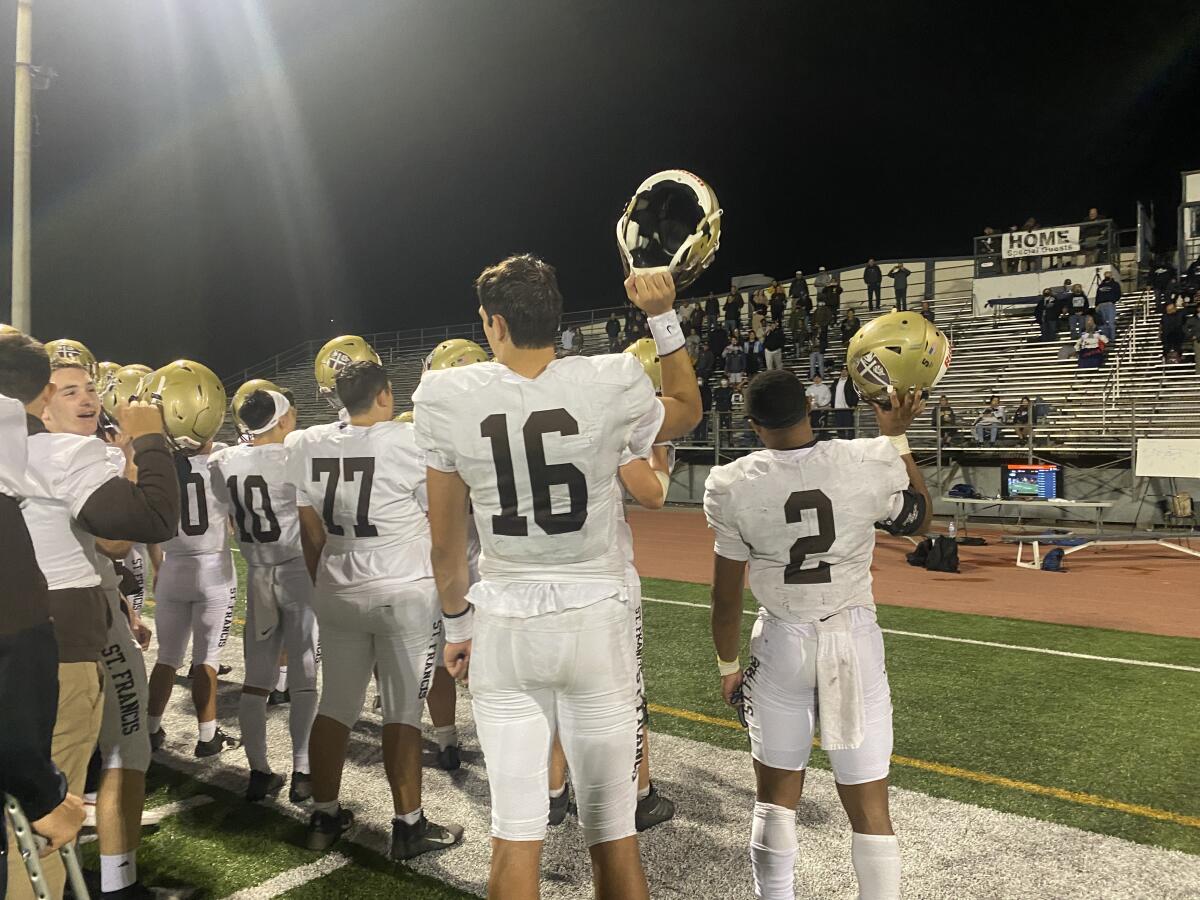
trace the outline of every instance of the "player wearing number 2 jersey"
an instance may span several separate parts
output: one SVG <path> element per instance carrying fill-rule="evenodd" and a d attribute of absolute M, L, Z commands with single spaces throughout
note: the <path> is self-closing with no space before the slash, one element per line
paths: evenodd
<path fill-rule="evenodd" d="M 287 398 L 281 392 L 264 390 L 250 393 L 236 411 L 250 442 L 214 452 L 207 461 L 214 493 L 223 504 L 234 511 L 234 533 L 247 566 L 247 598 L 244 646 L 245 676 L 238 712 L 243 744 L 251 769 L 246 798 L 254 802 L 276 794 L 284 784 L 283 777 L 272 772 L 267 756 L 266 713 L 268 695 L 276 680 L 280 650 L 286 649 L 289 661 L 289 729 L 293 748 L 292 802 L 301 802 L 311 796 L 308 755 L 309 732 L 316 713 L 317 631 L 312 605 L 313 586 L 304 561 L 299 530 L 298 503 L 308 503 L 289 479 L 285 438 L 295 430 L 296 413 Z"/>
<path fill-rule="evenodd" d="M 815 442 L 802 386 L 794 373 L 778 370 L 760 375 L 749 385 L 747 415 L 766 448 L 711 471 L 705 488 L 705 512 L 716 535 L 712 625 L 725 699 L 741 708 L 749 731 L 758 789 L 750 845 L 756 897 L 774 900 L 795 898 L 796 812 L 817 721 L 853 831 L 852 856 L 863 900 L 899 898 L 900 855 L 888 812 L 887 777 L 892 746 L 892 708 L 869 574 L 877 525 L 898 534 L 913 534 L 926 526 L 930 499 L 903 432 L 922 407 L 915 395 L 892 399 L 889 410 L 876 409 L 883 438 Z M 751 636 L 751 662 L 743 673 L 737 659 L 742 617 L 742 587 L 748 561 L 751 589 L 761 608 Z"/>
<path fill-rule="evenodd" d="M 180 526 L 176 536 L 159 547 L 164 557 L 154 578 L 155 622 L 158 639 L 158 655 L 150 678 L 149 723 L 152 744 L 157 750 L 164 740 L 161 720 L 174 685 L 175 673 L 184 663 L 189 641 L 192 646 L 192 694 L 197 716 L 199 736 L 194 752 L 197 757 L 209 757 L 235 744 L 216 724 L 216 683 L 220 652 L 226 644 L 237 594 L 237 581 L 229 541 L 229 516 L 232 510 L 214 494 L 208 468 L 209 455 L 226 445 L 210 441 L 195 452 L 182 455 Z"/>
<path fill-rule="evenodd" d="M 536 258 L 519 255 L 485 271 L 476 282 L 483 328 L 497 361 L 425 373 L 413 400 L 418 439 L 427 454 L 434 568 L 447 627 L 445 656 L 451 673 L 464 678 L 469 664 L 474 718 L 488 767 L 492 806 L 492 895 L 537 897 L 539 858 L 548 818 L 547 760 L 556 727 L 570 766 L 581 825 L 591 853 L 598 897 L 646 898 L 634 824 L 638 705 L 632 611 L 625 585 L 625 560 L 617 540 L 614 483 L 623 452 L 646 457 L 656 437 L 669 438 L 688 432 L 701 416 L 697 386 L 680 336 L 671 277 L 666 273 L 627 281 L 629 296 L 649 314 L 663 358 L 664 396 L 660 402 L 637 360 L 629 355 L 555 358 L 554 341 L 562 305 L 553 268 Z M 481 540 L 480 582 L 469 587 L 465 542 L 468 495 Z"/>
<path fill-rule="evenodd" d="M 439 826 L 425 819 L 421 799 L 421 711 L 432 680 L 442 625 L 430 562 L 430 532 L 425 510 L 425 460 L 414 441 L 412 425 L 393 421 L 393 396 L 385 370 L 376 362 L 355 362 L 341 369 L 335 382 L 349 420 L 299 431 L 288 441 L 290 481 L 300 490 L 300 526 L 306 561 L 315 582 L 314 604 L 322 637 L 323 689 L 310 740 L 314 805 L 306 841 L 310 849 L 327 850 L 354 821 L 350 811 L 339 808 L 338 795 L 349 730 L 358 720 L 373 666 L 377 668 L 382 709 L 384 759 L 394 805 L 391 857 L 396 861 L 453 845 L 463 836 L 459 825 Z"/>

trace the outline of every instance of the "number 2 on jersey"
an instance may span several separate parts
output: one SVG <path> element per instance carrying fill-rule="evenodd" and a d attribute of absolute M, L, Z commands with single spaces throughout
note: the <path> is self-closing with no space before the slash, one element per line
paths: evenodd
<path fill-rule="evenodd" d="M 328 534 L 340 536 L 345 534 L 345 529 L 333 519 L 339 482 L 344 479 L 346 483 L 359 481 L 359 490 L 356 507 L 356 518 L 354 533 L 356 537 L 376 537 L 379 531 L 369 521 L 371 493 L 375 468 L 375 459 L 372 457 L 312 459 L 312 480 L 319 483 L 323 475 L 327 476 L 322 513 Z"/>
<path fill-rule="evenodd" d="M 828 497 L 821 490 L 794 491 L 785 502 L 785 522 L 793 525 L 802 521 L 804 511 L 816 510 L 817 516 L 817 533 L 794 540 L 790 550 L 790 562 L 785 568 L 785 584 L 827 584 L 831 582 L 830 564 L 822 561 L 812 568 L 802 568 L 807 556 L 827 553 L 835 542 L 836 534 L 832 505 Z"/>
<path fill-rule="evenodd" d="M 545 533 L 552 535 L 580 531 L 586 522 L 588 494 L 585 475 L 571 463 L 546 464 L 544 434 L 575 435 L 579 433 L 578 423 L 564 408 L 531 412 L 522 429 L 533 499 L 534 521 Z M 506 414 L 496 413 L 485 418 L 480 425 L 481 435 L 491 441 L 501 513 L 492 517 L 493 534 L 507 536 L 528 536 L 528 519 L 517 511 L 519 503 Z M 551 486 L 564 483 L 568 490 L 570 506 L 566 512 L 552 513 Z"/>

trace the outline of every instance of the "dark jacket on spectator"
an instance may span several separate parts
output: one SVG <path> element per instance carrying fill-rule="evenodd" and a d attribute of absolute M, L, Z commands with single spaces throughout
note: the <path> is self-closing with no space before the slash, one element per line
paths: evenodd
<path fill-rule="evenodd" d="M 853 319 L 847 318 L 842 321 L 840 328 L 843 342 L 848 342 L 853 335 L 856 334 L 861 327 L 862 322 L 857 317 Z"/>
<path fill-rule="evenodd" d="M 1161 319 L 1161 334 L 1164 339 L 1168 337 L 1181 338 L 1185 333 L 1185 316 L 1184 311 L 1180 309 L 1176 309 L 1174 313 L 1163 312 Z"/>
<path fill-rule="evenodd" d="M 729 341 L 729 335 L 726 329 L 718 325 L 717 327 L 713 329 L 709 337 L 709 342 L 711 351 L 715 358 L 719 359 L 728 345 Z"/>
<path fill-rule="evenodd" d="M 1107 303 L 1117 303 L 1122 295 L 1120 284 L 1114 279 L 1106 279 L 1101 281 L 1097 287 L 1096 292 L 1096 304 Z"/>
<path fill-rule="evenodd" d="M 705 316 L 719 317 L 720 313 L 720 302 L 716 296 L 709 296 L 705 301 L 704 310 Z"/>
<path fill-rule="evenodd" d="M 863 282 L 869 285 L 878 285 L 882 283 L 882 273 L 880 267 L 876 264 L 865 266 L 863 273 Z"/>
<path fill-rule="evenodd" d="M 786 298 L 781 291 L 773 294 L 770 299 L 770 310 L 772 319 L 777 322 L 782 322 L 786 304 Z"/>
<path fill-rule="evenodd" d="M 714 367 L 715 361 L 714 355 L 711 349 L 702 349 L 697 359 L 695 366 L 696 371 L 699 376 L 706 379 L 711 375 Z"/>
<path fill-rule="evenodd" d="M 732 410 L 732 398 L 733 392 L 731 388 L 727 386 L 719 387 L 712 391 L 714 405 L 717 411 L 722 412 L 728 412 Z"/>
<path fill-rule="evenodd" d="M 699 391 L 702 403 L 702 410 L 705 414 L 711 411 L 713 402 L 713 392 L 710 386 L 706 383 L 699 386 Z"/>
<path fill-rule="evenodd" d="M 802 299 L 809 303 L 809 309 L 811 306 L 810 291 L 805 277 L 799 277 L 794 279 L 789 287 L 788 296 L 798 301 Z"/>
<path fill-rule="evenodd" d="M 782 328 L 775 328 L 767 333 L 762 342 L 765 350 L 774 351 L 783 349 L 785 342 L 784 334 Z"/>
<path fill-rule="evenodd" d="M 724 359 L 724 369 L 727 374 L 740 373 L 745 372 L 747 368 L 747 358 L 744 350 L 738 345 L 732 345 L 726 349 L 723 355 Z"/>
<path fill-rule="evenodd" d="M 1090 309 L 1089 301 L 1085 293 L 1072 293 L 1068 299 L 1069 309 L 1072 314 L 1081 313 L 1087 313 Z"/>
<path fill-rule="evenodd" d="M 1058 319 L 1060 307 L 1060 301 L 1058 296 L 1052 294 L 1048 295 L 1043 295 L 1035 308 L 1035 318 L 1039 323 L 1052 322 Z"/>

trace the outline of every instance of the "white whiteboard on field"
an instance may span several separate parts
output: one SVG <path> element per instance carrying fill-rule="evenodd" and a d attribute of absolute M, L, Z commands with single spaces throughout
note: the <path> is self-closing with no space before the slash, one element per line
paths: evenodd
<path fill-rule="evenodd" d="M 1200 439 L 1138 439 L 1137 444 L 1137 453 L 1135 474 L 1140 477 L 1200 478 Z"/>

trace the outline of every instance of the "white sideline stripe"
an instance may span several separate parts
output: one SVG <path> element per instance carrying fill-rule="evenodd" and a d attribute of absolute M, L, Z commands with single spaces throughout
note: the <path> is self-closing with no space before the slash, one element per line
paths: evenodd
<path fill-rule="evenodd" d="M 184 799 L 144 810 L 141 821 L 142 827 L 159 824 L 163 819 L 174 816 L 187 810 L 205 805 L 213 802 L 213 798 L 207 795 L 196 795 Z M 96 841 L 98 836 L 94 833 L 80 836 L 79 841 L 81 845 Z"/>
<path fill-rule="evenodd" d="M 1009 644 L 885 628 L 880 628 L 883 633 L 927 639 L 1035 653 L 1079 659 L 1189 672 L 1200 673 L 1200 667 L 1151 661 L 1093 655 L 1043 648 Z M 709 606 L 705 604 L 648 597 L 643 597 L 644 601 L 708 610 Z M 757 612 L 752 610 L 743 610 L 743 616 L 757 616 Z"/>
<path fill-rule="evenodd" d="M 337 852 L 332 852 L 311 863 L 288 870 L 258 885 L 238 891 L 229 896 L 226 900 L 268 900 L 311 881 L 328 875 L 349 863 L 349 858 Z"/>

